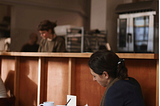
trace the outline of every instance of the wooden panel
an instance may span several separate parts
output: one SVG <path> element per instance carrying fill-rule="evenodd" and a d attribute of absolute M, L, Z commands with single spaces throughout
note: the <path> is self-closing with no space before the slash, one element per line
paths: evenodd
<path fill-rule="evenodd" d="M 40 106 L 38 105 L 44 101 L 46 97 L 45 92 L 45 80 L 46 82 L 45 78 L 46 80 L 45 76 L 46 78 L 45 69 L 45 58 L 41 57 L 39 57 L 39 61 L 38 66 L 39 64 L 38 74 L 39 72 L 38 77 L 38 87 L 37 102 L 37 106 Z"/>
<path fill-rule="evenodd" d="M 159 60 L 156 60 L 157 62 L 156 75 L 156 106 L 159 106 Z"/>
<path fill-rule="evenodd" d="M 46 94 L 47 96 L 46 101 L 51 101 L 55 102 L 55 105 L 60 105 L 65 104 L 67 100 L 68 88 L 68 58 L 49 58 L 45 61 L 47 62 L 47 66 L 45 70 L 47 74 L 47 83 Z"/>
<path fill-rule="evenodd" d="M 77 97 L 77 105 L 82 106 L 86 104 L 86 102 L 90 106 L 98 106 L 100 102 L 104 92 L 105 88 L 101 87 L 96 81 L 94 82 L 89 70 L 88 63 L 88 58 L 91 53 L 85 53 L 80 55 L 76 53 L 72 54 L 68 53 L 42 53 L 43 55 L 39 57 L 43 58 L 41 69 L 41 73 L 40 98 L 40 102 L 47 101 L 51 101 L 55 102 L 55 105 L 61 104 L 65 104 L 67 100 L 67 94 L 75 94 Z M 32 57 L 27 53 L 18 54 L 14 53 L 13 56 L 1 56 L 1 67 L 0 65 L 1 76 L 3 80 L 7 84 L 6 86 L 10 89 L 13 94 L 14 90 L 14 85 L 16 89 L 16 99 L 18 96 L 19 105 L 16 106 L 27 106 L 38 105 L 36 101 L 38 97 L 37 96 L 38 72 L 38 57 Z M 138 80 L 142 88 L 142 91 L 144 98 L 146 106 L 158 106 L 159 94 L 158 96 L 159 90 L 159 63 L 158 65 L 157 55 L 151 54 L 145 54 L 142 58 L 142 54 L 121 54 L 117 54 L 122 58 L 126 58 L 126 65 L 128 69 L 129 76 L 133 77 Z M 19 84 L 14 82 L 15 70 L 17 75 L 15 79 L 19 81 Z M 33 55 L 38 56 L 42 54 L 33 53 Z M 18 55 L 24 55 L 20 58 Z M 5 55 L 11 55 L 10 53 Z M 14 57 L 16 55 L 19 57 Z M 19 71 L 17 71 L 20 70 L 20 74 Z"/>
<path fill-rule="evenodd" d="M 2 64 L 1 63 L 2 63 L 1 59 L 2 61 L 2 57 L 0 56 L 0 77 L 1 75 L 1 68 Z"/>
<path fill-rule="evenodd" d="M 76 70 L 76 88 L 77 104 L 79 106 L 85 106 L 83 105 L 88 104 L 90 106 L 99 106 L 100 102 L 104 92 L 105 88 L 104 88 L 101 86 L 95 81 L 93 81 L 93 77 L 90 73 L 90 71 L 88 65 L 88 59 L 76 59 L 76 63 L 75 63 L 76 68 L 75 72 Z"/>
<path fill-rule="evenodd" d="M 20 90 L 19 89 L 20 87 L 19 86 L 20 82 L 19 84 L 20 80 L 19 82 L 20 78 L 20 57 L 15 57 L 15 71 L 16 69 L 14 76 L 14 94 L 16 98 L 15 101 L 15 105 L 18 106 L 19 106 L 19 100 L 20 102 L 19 96 L 20 91 L 19 93 Z"/>
<path fill-rule="evenodd" d="M 143 53 L 115 53 L 120 57 L 118 58 L 132 59 L 158 59 L 159 58 L 159 54 L 151 54 L 145 53 L 147 54 Z"/>
<path fill-rule="evenodd" d="M 145 103 L 146 106 L 155 106 L 156 104 L 155 105 L 156 99 L 156 95 L 155 97 L 156 93 L 156 61 L 154 60 L 126 60 L 126 65 L 128 69 L 128 72 L 129 76 L 133 77 L 133 78 L 137 79 L 137 80 L 140 84 L 141 86 L 144 99 Z"/>
<path fill-rule="evenodd" d="M 92 53 L 55 53 L 51 52 L 53 53 L 45 52 L 38 53 L 36 52 L 0 52 L 0 55 L 7 56 L 24 56 L 28 57 L 26 56 L 33 57 L 68 57 L 66 58 L 71 57 L 85 58 L 89 58 L 90 57 Z M 159 54 L 149 53 L 116 53 L 120 58 L 135 59 L 157 59 L 159 58 Z"/>
<path fill-rule="evenodd" d="M 126 65 L 128 69 L 128 72 L 129 76 L 134 77 L 139 82 L 141 86 L 144 99 L 146 106 L 155 106 L 156 98 L 156 65 L 155 60 L 126 60 Z M 106 88 L 101 87 L 98 83 L 93 81 L 89 70 L 88 63 L 88 59 L 76 59 L 76 93 L 78 101 L 78 105 L 83 105 L 87 103 L 92 106 L 98 106 L 100 102 L 102 96 L 105 89 Z"/>
<path fill-rule="evenodd" d="M 69 78 L 68 89 L 68 95 L 75 95 L 75 82 L 76 84 L 75 77 L 75 58 L 69 58 L 69 64 L 68 68 L 70 69 L 68 69 L 69 73 L 68 78 Z"/>
<path fill-rule="evenodd" d="M 11 94 L 9 93 L 14 94 L 14 83 L 15 69 L 15 58 L 13 57 L 1 57 L 1 77 L 5 84 L 5 86 L 7 90 L 9 95 Z"/>
<path fill-rule="evenodd" d="M 38 58 L 29 58 L 23 57 L 22 59 L 21 57 L 20 64 L 20 85 L 19 98 L 20 102 L 19 100 L 19 106 L 36 106 L 37 100 L 37 91 L 38 75 Z"/>

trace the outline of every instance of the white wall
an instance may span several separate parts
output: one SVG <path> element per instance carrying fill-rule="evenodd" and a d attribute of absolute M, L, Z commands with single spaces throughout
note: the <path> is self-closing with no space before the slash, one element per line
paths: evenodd
<path fill-rule="evenodd" d="M 101 1 L 97 0 L 91 0 L 91 18 L 90 23 L 91 21 L 90 27 L 91 31 L 93 29 L 106 30 L 106 12 L 107 2 L 106 4 L 107 0 L 99 0 Z"/>
<path fill-rule="evenodd" d="M 56 21 L 57 19 L 57 24 L 60 25 L 68 25 L 83 26 L 87 29 L 89 26 L 90 21 L 89 23 L 90 16 L 89 11 L 90 7 L 90 1 L 88 0 L 63 0 L 9 0 L 6 2 L 5 0 L 1 0 L 0 3 L 7 4 L 12 6 L 11 9 L 11 50 L 14 51 L 20 51 L 22 45 L 28 41 L 28 37 L 31 32 L 37 32 L 37 27 L 39 23 L 43 20 L 48 19 L 52 21 Z M 87 8 L 88 6 L 89 8 L 89 9 Z"/>
<path fill-rule="evenodd" d="M 124 1 L 122 0 L 107 0 L 107 4 L 106 9 L 107 11 L 106 12 L 107 16 L 106 21 L 107 37 L 107 40 L 111 47 L 112 51 L 117 52 L 117 22 L 118 14 L 115 13 L 115 8 L 116 10 L 117 5 L 122 4 L 123 4 Z"/>
<path fill-rule="evenodd" d="M 36 28 L 40 21 L 47 19 L 54 21 L 57 20 L 57 24 L 60 25 L 65 25 L 67 24 L 79 26 L 84 26 L 86 30 L 92 29 L 107 30 L 107 40 L 111 46 L 112 50 L 116 52 L 117 48 L 117 20 L 118 16 L 119 15 L 115 14 L 115 9 L 118 4 L 133 2 L 135 0 L 91 0 L 91 3 L 90 0 L 0 0 L 0 4 L 5 4 L 10 5 L 12 6 L 11 15 L 11 35 L 12 39 L 11 50 L 14 51 L 19 51 L 22 45 L 28 41 L 28 37 L 31 32 L 36 32 L 37 30 Z M 90 10 L 91 8 L 91 12 L 90 14 Z"/>
<path fill-rule="evenodd" d="M 124 0 L 124 3 L 132 3 L 134 1 L 132 0 Z"/>
<path fill-rule="evenodd" d="M 123 4 L 124 2 L 124 0 L 91 0 L 91 21 L 90 28 L 92 29 L 107 30 L 107 42 L 110 44 L 112 51 L 116 52 L 117 50 L 117 22 L 118 14 L 115 13 L 115 9 L 118 4 Z"/>
<path fill-rule="evenodd" d="M 1 5 L 0 3 L 0 22 L 2 22 L 4 16 L 8 16 L 8 6 L 4 5 Z"/>
<path fill-rule="evenodd" d="M 3 20 L 3 17 L 7 15 L 7 6 L 5 5 L 0 5 L 0 22 L 4 21 Z M 4 46 L 3 45 L 2 46 L 3 42 L 1 39 L 3 38 L 1 38 L 3 35 L 1 31 L 0 32 L 0 50 L 3 50 Z"/>

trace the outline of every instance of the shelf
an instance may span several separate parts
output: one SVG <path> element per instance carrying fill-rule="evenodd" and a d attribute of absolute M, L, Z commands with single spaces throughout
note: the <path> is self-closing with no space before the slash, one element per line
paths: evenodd
<path fill-rule="evenodd" d="M 67 35 L 68 39 L 70 37 L 81 37 L 83 35 L 79 34 L 74 34 L 70 35 L 71 34 Z"/>
<path fill-rule="evenodd" d="M 66 50 L 69 52 L 81 52 L 82 53 L 83 52 L 84 40 L 84 31 L 83 27 L 77 27 L 73 28 L 68 28 L 67 30 L 66 41 L 65 39 L 66 45 Z"/>
<path fill-rule="evenodd" d="M 35 52 L 0 52 L 0 56 L 16 56 L 31 57 L 71 57 L 80 58 L 78 57 L 84 58 L 88 58 L 90 57 L 92 53 L 51 53 Z M 159 54 L 147 53 L 116 53 L 120 58 L 129 59 L 159 59 Z"/>
<path fill-rule="evenodd" d="M 99 30 L 98 33 L 92 33 L 84 34 L 84 43 L 85 47 L 84 45 L 84 51 L 89 52 L 87 51 L 92 51 L 93 52 L 98 50 L 100 46 L 104 46 L 104 48 L 107 42 L 107 31 L 105 30 Z"/>

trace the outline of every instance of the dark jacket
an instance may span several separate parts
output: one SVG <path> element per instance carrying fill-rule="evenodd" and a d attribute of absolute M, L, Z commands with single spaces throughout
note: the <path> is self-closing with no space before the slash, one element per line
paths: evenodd
<path fill-rule="evenodd" d="M 129 80 L 120 80 L 115 83 L 108 89 L 105 99 L 105 106 L 145 106 L 144 103 L 143 96 L 141 90 L 141 88 L 138 82 L 133 78 L 129 77 Z"/>
<path fill-rule="evenodd" d="M 65 52 L 66 51 L 65 46 L 65 41 L 62 37 L 58 36 L 56 36 L 56 38 L 50 41 L 46 39 L 42 39 L 40 42 L 38 52 Z"/>

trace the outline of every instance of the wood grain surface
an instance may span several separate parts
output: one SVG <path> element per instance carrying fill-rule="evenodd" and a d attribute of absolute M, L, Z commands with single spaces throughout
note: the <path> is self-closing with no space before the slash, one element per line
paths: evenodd
<path fill-rule="evenodd" d="M 80 53 L 68 54 L 62 53 L 58 54 L 50 53 L 45 53 L 40 56 L 40 54 L 30 53 L 7 53 L 9 54 L 0 53 L 0 69 L 1 77 L 5 84 L 6 88 L 10 90 L 10 92 L 14 94 L 16 98 L 16 106 L 37 106 L 41 103 L 45 101 L 51 101 L 55 102 L 55 105 L 64 105 L 67 101 L 67 94 L 77 95 L 77 106 L 84 106 L 86 103 L 90 106 L 98 106 L 105 90 L 105 88 L 101 87 L 95 80 L 94 82 L 89 70 L 88 63 L 89 57 L 92 53 L 78 54 Z M 129 76 L 134 77 L 139 82 L 141 86 L 144 99 L 146 106 L 158 106 L 159 104 L 159 60 L 157 54 L 118 54 L 121 58 L 125 58 L 126 65 L 128 69 Z"/>

